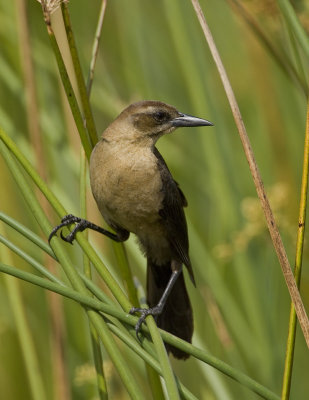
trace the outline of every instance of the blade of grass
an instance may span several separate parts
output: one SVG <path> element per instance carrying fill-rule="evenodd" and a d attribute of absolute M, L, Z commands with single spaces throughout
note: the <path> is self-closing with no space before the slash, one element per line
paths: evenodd
<path fill-rule="evenodd" d="M 105 378 L 101 348 L 99 339 L 98 335 L 96 331 L 89 321 L 89 327 L 91 339 L 94 362 L 96 372 L 98 393 L 101 400 L 108 400 L 107 386 Z M 80 201 L 81 217 L 86 219 L 87 215 L 86 200 L 86 175 L 87 169 L 86 158 L 84 150 L 81 147 L 80 156 Z M 92 277 L 90 261 L 84 252 L 83 255 L 84 274 L 90 281 Z M 86 240 L 88 240 L 88 231 L 86 230 L 83 234 Z"/>
<path fill-rule="evenodd" d="M 22 258 L 27 262 L 34 268 L 51 281 L 58 284 L 58 285 L 65 286 L 65 283 L 58 279 L 57 277 L 50 273 L 51 272 L 31 256 L 30 256 L 24 251 L 9 240 L 0 235 L 0 242 L 2 243 L 12 251 L 16 254 Z M 80 277 L 84 282 L 86 286 L 95 297 L 104 303 L 115 306 L 109 297 L 85 275 L 83 273 L 79 272 Z"/>
<path fill-rule="evenodd" d="M 58 279 L 57 277 L 50 273 L 50 271 L 32 257 L 27 254 L 27 253 L 7 239 L 0 234 L 0 242 L 2 243 L 12 251 L 27 262 L 34 268 L 51 281 L 61 286 L 66 287 L 65 283 Z M 95 297 L 104 303 L 106 303 L 115 307 L 115 306 L 108 296 L 86 276 L 79 272 L 80 277 L 84 282 L 86 286 Z M 44 288 L 48 288 L 47 287 L 43 285 Z"/>
<path fill-rule="evenodd" d="M 133 279 L 131 268 L 130 268 L 126 252 L 125 247 L 123 243 L 119 243 L 113 242 L 112 245 L 116 257 L 117 263 L 122 281 L 128 295 L 129 299 L 131 303 L 135 307 L 139 307 L 139 304 L 136 290 Z"/>
<path fill-rule="evenodd" d="M 54 53 L 63 85 L 66 94 L 76 126 L 78 130 L 82 144 L 88 159 L 90 158 L 92 148 L 88 133 L 84 125 L 83 118 L 81 113 L 79 107 L 73 88 L 68 75 L 67 70 L 58 45 L 55 36 L 54 32 L 51 25 L 50 12 L 47 5 L 45 0 L 42 0 L 42 5 L 44 20 L 46 24 L 47 30 L 48 35 L 50 40 L 51 46 Z"/>
<path fill-rule="evenodd" d="M 165 380 L 166 387 L 168 395 L 170 399 L 180 399 L 178 389 L 173 371 L 171 367 L 167 353 L 161 336 L 159 330 L 156 325 L 154 318 L 152 317 L 146 319 L 146 323 L 148 328 L 154 345 L 157 351 L 157 356 L 159 360 L 162 370 L 163 376 Z M 137 291 L 139 299 L 139 303 L 143 309 L 149 307 L 145 302 L 145 294 L 141 284 L 136 280 Z"/>
<path fill-rule="evenodd" d="M 94 41 L 92 49 L 92 55 L 89 70 L 87 82 L 87 92 L 89 97 L 90 97 L 90 93 L 94 77 L 94 70 L 98 52 L 99 47 L 99 43 L 101 36 L 102 29 L 105 12 L 107 3 L 107 0 L 102 0 L 99 15 Z"/>
<path fill-rule="evenodd" d="M 120 339 L 137 354 L 155 371 L 162 376 L 162 372 L 160 368 L 160 365 L 157 360 L 140 347 L 133 338 L 128 335 L 125 335 L 119 328 L 112 324 L 107 323 L 111 331 L 118 336 L 119 340 Z M 182 383 L 177 380 L 177 385 L 180 393 L 183 398 L 190 400 L 198 400 Z M 158 400 L 162 397 L 154 397 L 155 400 Z M 135 332 L 132 333 L 135 335 Z"/>
<path fill-rule="evenodd" d="M 165 398 L 161 383 L 160 377 L 158 371 L 154 369 L 154 367 L 148 363 L 144 364 L 146 365 L 147 376 L 149 384 L 153 399 L 164 400 Z M 117 332 L 113 331 L 118 337 Z M 181 390 L 180 389 L 180 394 L 182 394 Z M 141 349 L 140 345 L 138 347 Z M 135 331 L 134 329 L 134 333 L 135 335 Z M 111 326 L 110 329 L 112 330 Z"/>
<path fill-rule="evenodd" d="M 274 247 L 276 251 L 283 274 L 300 323 L 307 346 L 309 349 L 309 321 L 290 266 L 284 246 L 269 203 L 258 167 L 251 146 L 249 138 L 246 131 L 236 99 L 220 56 L 198 0 L 191 0 L 193 6 L 207 42 L 215 62 L 226 93 L 243 146 L 256 189 L 264 214 Z"/>
<path fill-rule="evenodd" d="M 81 100 L 82 106 L 84 113 L 86 126 L 89 136 L 92 149 L 98 141 L 97 133 L 91 109 L 89 102 L 89 98 L 87 94 L 87 90 L 83 76 L 79 58 L 73 32 L 67 3 L 62 1 L 61 6 L 62 14 L 68 42 L 73 64 L 75 74 L 77 82 Z"/>
<path fill-rule="evenodd" d="M 30 264 L 38 271 L 43 275 L 54 282 L 59 283 L 57 284 L 63 285 L 63 282 L 55 276 L 39 263 L 32 257 L 15 245 L 10 241 L 0 234 L 0 243 L 4 244 L 7 247 L 16 254 L 23 258 L 24 260 Z"/>
<path fill-rule="evenodd" d="M 306 216 L 307 200 L 308 184 L 309 162 L 309 103 L 308 101 L 307 110 L 307 114 L 305 138 L 304 149 L 303 170 L 301 188 L 299 214 L 296 249 L 296 253 L 294 274 L 297 285 L 300 286 L 302 263 L 304 240 Z M 294 307 L 292 303 L 290 313 L 286 355 L 281 398 L 283 400 L 289 400 L 293 365 L 296 331 L 296 315 Z"/>
<path fill-rule="evenodd" d="M 37 235 L 29 229 L 22 224 L 11 217 L 5 214 L 4 212 L 0 211 L 0 220 L 1 220 L 28 239 L 33 243 L 37 245 L 40 248 L 46 253 L 55 259 L 57 259 L 56 258 L 52 250 L 49 245 L 45 242 Z"/>

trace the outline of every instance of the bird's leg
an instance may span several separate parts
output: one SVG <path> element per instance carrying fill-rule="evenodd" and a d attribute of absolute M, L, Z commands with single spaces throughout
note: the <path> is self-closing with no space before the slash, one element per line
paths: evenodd
<path fill-rule="evenodd" d="M 136 335 L 139 341 L 140 340 L 139 336 L 139 332 L 142 325 L 148 315 L 152 315 L 156 319 L 158 315 L 162 313 L 168 297 L 171 292 L 174 285 L 178 277 L 182 271 L 182 265 L 178 265 L 178 269 L 172 271 L 171 276 L 163 293 L 159 301 L 156 306 L 149 308 L 142 308 L 134 307 L 129 311 L 130 315 L 140 311 L 141 315 L 135 327 Z M 173 265 L 173 260 L 172 263 Z"/>
<path fill-rule="evenodd" d="M 57 231 L 63 227 L 75 223 L 76 225 L 72 231 L 66 236 L 63 235 L 61 230 L 60 236 L 63 240 L 72 244 L 75 238 L 77 232 L 81 232 L 88 228 L 96 231 L 105 235 L 115 241 L 120 242 L 125 241 L 129 236 L 126 234 L 121 235 L 110 232 L 89 221 L 75 216 L 70 213 L 62 218 L 61 223 L 55 227 L 54 227 L 49 236 L 48 241 L 50 241 L 54 235 L 56 235 Z"/>

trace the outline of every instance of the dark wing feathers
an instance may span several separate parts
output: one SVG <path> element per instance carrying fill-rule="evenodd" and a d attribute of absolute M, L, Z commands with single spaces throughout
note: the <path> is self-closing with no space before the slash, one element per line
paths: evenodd
<path fill-rule="evenodd" d="M 159 213 L 166 227 L 168 239 L 180 260 L 188 269 L 191 280 L 195 284 L 193 272 L 188 252 L 189 246 L 188 240 L 187 225 L 184 212 L 183 207 L 187 206 L 187 202 L 183 193 L 174 180 L 163 158 L 157 149 L 154 147 L 154 153 L 158 160 L 158 164 L 163 185 L 162 189 L 164 194 L 163 206 Z"/>

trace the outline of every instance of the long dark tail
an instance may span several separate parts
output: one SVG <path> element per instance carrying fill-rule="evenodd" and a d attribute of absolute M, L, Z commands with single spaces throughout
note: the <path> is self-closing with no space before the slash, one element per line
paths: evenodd
<path fill-rule="evenodd" d="M 157 322 L 158 327 L 167 331 L 190 343 L 193 335 L 193 317 L 192 310 L 185 284 L 183 274 L 180 274 L 167 300 L 164 308 L 162 312 L 158 317 Z M 162 295 L 170 278 L 172 272 L 170 264 L 159 266 L 148 259 L 147 262 L 147 302 L 150 308 L 156 306 Z M 166 344 L 167 351 L 172 353 L 177 359 L 185 359 L 189 357 L 188 354 L 170 345 Z"/>

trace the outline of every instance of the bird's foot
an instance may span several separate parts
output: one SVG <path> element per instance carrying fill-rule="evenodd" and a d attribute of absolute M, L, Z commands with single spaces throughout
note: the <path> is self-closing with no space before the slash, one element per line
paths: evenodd
<path fill-rule="evenodd" d="M 136 325 L 135 324 L 135 329 L 136 335 L 139 341 L 141 341 L 139 334 L 142 325 L 148 315 L 152 315 L 156 321 L 158 316 L 162 311 L 162 306 L 158 305 L 157 306 L 150 308 L 143 308 L 133 307 L 129 312 L 130 315 L 137 313 L 138 311 L 141 315 Z"/>
<path fill-rule="evenodd" d="M 75 216 L 71 214 L 68 214 L 62 218 L 61 223 L 55 227 L 54 227 L 49 236 L 48 241 L 49 243 L 53 236 L 57 234 L 58 230 L 64 227 L 72 224 L 75 223 L 76 225 L 72 231 L 66 236 L 63 235 L 61 230 L 60 234 L 61 238 L 65 241 L 71 244 L 72 244 L 75 238 L 77 232 L 81 232 L 88 228 L 91 223 L 88 221 L 84 219 Z"/>

